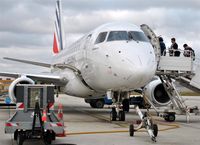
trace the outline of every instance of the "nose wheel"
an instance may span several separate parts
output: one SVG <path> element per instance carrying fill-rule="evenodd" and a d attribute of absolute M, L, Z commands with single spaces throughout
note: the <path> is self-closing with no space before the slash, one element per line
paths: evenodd
<path fill-rule="evenodd" d="M 129 133 L 132 138 L 134 135 L 135 130 L 134 129 L 134 125 L 132 124 L 130 124 L 129 129 Z"/>
<path fill-rule="evenodd" d="M 111 112 L 110 113 L 110 120 L 113 121 L 117 121 L 115 120 L 121 121 L 125 121 L 125 111 L 121 110 L 123 109 L 117 110 L 117 108 L 113 107 Z"/>
<path fill-rule="evenodd" d="M 115 108 L 112 108 L 112 109 L 110 113 L 110 120 L 112 121 L 116 121 L 117 117 L 117 113 Z"/>
<path fill-rule="evenodd" d="M 113 93 L 112 99 L 113 105 L 110 115 L 110 120 L 113 121 L 117 121 L 115 120 L 121 121 L 125 121 L 125 113 L 128 112 L 129 112 L 129 99 L 127 99 L 128 97 L 127 98 L 128 93 L 126 92 L 122 92 L 118 91 L 120 92 L 113 92 Z"/>

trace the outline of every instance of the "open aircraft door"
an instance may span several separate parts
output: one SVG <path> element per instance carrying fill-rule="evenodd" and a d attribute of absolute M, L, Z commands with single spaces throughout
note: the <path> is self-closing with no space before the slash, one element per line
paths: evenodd
<path fill-rule="evenodd" d="M 160 46 L 159 39 L 149 26 L 145 24 L 143 24 L 142 23 L 141 28 L 147 37 L 149 38 L 150 42 L 152 45 L 154 49 L 156 57 L 157 62 L 159 62 L 160 58 L 160 51 L 161 53 L 160 48 L 161 50 Z"/>

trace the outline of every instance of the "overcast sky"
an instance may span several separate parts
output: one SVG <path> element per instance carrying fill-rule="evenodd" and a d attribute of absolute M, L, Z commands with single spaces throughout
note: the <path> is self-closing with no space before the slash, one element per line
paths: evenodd
<path fill-rule="evenodd" d="M 180 49 L 184 43 L 187 43 L 197 51 L 200 49 L 200 0 L 62 0 L 65 32 L 67 46 L 82 36 L 89 31 L 90 31 L 102 24 L 114 21 L 125 21 L 133 23 L 139 26 L 139 25 L 144 23 L 149 25 L 154 30 L 157 35 L 162 35 L 168 47 L 169 46 L 171 37 L 175 37 Z M 21 72 L 35 72 L 48 71 L 39 67 L 35 67 L 31 65 L 26 65 L 3 60 L 3 56 L 46 62 L 50 62 L 53 55 L 52 50 L 53 34 L 54 30 L 55 8 L 55 0 L 0 0 L 0 71 Z"/>

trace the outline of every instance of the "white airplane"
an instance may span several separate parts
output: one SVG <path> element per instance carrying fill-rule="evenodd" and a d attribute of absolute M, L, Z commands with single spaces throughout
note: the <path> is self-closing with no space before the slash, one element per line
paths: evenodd
<path fill-rule="evenodd" d="M 50 68 L 51 72 L 50 74 L 26 74 L 2 72 L 0 75 L 18 78 L 9 86 L 9 93 L 12 100 L 15 101 L 15 92 L 14 92 L 16 84 L 21 83 L 30 83 L 32 84 L 36 81 L 41 81 L 47 83 L 53 83 L 57 85 L 60 92 L 77 97 L 88 98 L 94 98 L 97 100 L 106 95 L 112 98 L 117 107 L 112 109 L 112 119 L 116 121 L 116 117 L 119 117 L 119 120 L 125 120 L 125 113 L 129 108 L 129 102 L 127 101 L 129 97 L 129 91 L 146 86 L 152 79 L 155 75 L 157 64 L 155 51 L 149 40 L 141 29 L 141 28 L 133 24 L 122 22 L 109 23 L 101 26 L 90 32 L 65 49 L 64 44 L 63 28 L 61 12 L 61 3 L 57 0 L 56 19 L 56 30 L 54 34 L 54 39 L 53 50 L 55 54 L 53 64 L 18 59 L 10 58 L 4 58 L 11 60 L 34 65 Z M 123 110 L 120 110 L 120 105 L 123 105 Z"/>

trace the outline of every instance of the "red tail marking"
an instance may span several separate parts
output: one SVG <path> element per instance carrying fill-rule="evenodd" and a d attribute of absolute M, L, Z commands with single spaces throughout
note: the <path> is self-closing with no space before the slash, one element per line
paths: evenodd
<path fill-rule="evenodd" d="M 55 32 L 54 33 L 53 47 L 53 51 L 54 53 L 58 53 L 59 51 L 57 40 Z"/>

